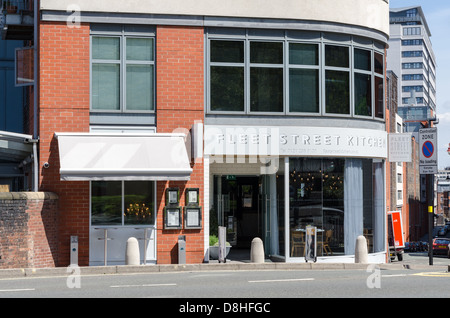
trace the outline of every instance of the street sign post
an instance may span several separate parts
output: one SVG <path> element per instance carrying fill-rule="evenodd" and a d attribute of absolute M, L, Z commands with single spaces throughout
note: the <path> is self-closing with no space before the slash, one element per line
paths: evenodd
<path fill-rule="evenodd" d="M 434 176 L 437 172 L 437 128 L 424 128 L 419 130 L 419 150 L 420 154 L 419 159 L 419 170 L 420 174 L 427 175 L 427 189 L 428 221 L 428 230 L 429 248 L 428 252 L 429 256 L 429 265 L 433 265 L 432 233 L 434 226 L 434 214 L 433 210 L 434 202 Z"/>
<path fill-rule="evenodd" d="M 419 150 L 420 154 L 419 159 L 419 169 L 420 174 L 435 174 L 438 172 L 437 165 L 437 128 L 425 128 L 419 130 Z"/>

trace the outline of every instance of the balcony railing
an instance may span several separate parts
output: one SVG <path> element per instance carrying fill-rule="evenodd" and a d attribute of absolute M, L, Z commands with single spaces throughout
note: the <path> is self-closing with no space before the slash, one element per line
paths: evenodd
<path fill-rule="evenodd" d="M 31 40 L 33 37 L 34 16 L 33 11 L 34 0 L 0 0 L 0 28 L 3 39 L 24 40 Z"/>

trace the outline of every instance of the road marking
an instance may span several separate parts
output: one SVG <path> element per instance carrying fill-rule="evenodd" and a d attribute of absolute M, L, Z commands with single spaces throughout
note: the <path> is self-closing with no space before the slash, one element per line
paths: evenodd
<path fill-rule="evenodd" d="M 270 280 L 263 280 L 247 281 L 250 283 L 263 283 L 280 282 L 286 282 L 303 281 L 310 281 L 315 279 L 313 278 L 304 278 L 302 279 L 288 279 Z"/>
<path fill-rule="evenodd" d="M 0 290 L 0 292 L 14 292 L 29 291 L 33 291 L 36 289 L 32 288 L 30 289 L 8 289 Z"/>
<path fill-rule="evenodd" d="M 407 274 L 392 274 L 388 275 L 382 275 L 381 277 L 404 277 L 409 275 Z"/>
<path fill-rule="evenodd" d="M 172 283 L 168 283 L 166 284 L 149 284 L 131 285 L 113 285 L 109 287 L 114 288 L 125 288 L 142 287 L 152 287 L 169 286 L 175 286 L 178 284 Z"/>
<path fill-rule="evenodd" d="M 421 273 L 412 274 L 418 276 L 433 277 L 450 277 L 450 273 L 448 272 L 423 272 Z"/>

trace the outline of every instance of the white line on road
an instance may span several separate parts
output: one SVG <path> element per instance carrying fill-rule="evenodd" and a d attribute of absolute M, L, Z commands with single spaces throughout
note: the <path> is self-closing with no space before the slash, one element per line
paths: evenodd
<path fill-rule="evenodd" d="M 142 287 L 152 287 L 169 286 L 174 286 L 178 285 L 174 283 L 169 283 L 167 284 L 149 284 L 131 285 L 113 285 L 109 287 L 114 288 L 125 288 Z"/>
<path fill-rule="evenodd" d="M 0 290 L 0 292 L 14 292 L 29 291 L 33 291 L 36 289 L 32 288 L 30 289 L 8 289 Z"/>
<path fill-rule="evenodd" d="M 301 279 L 288 279 L 270 280 L 263 280 L 247 281 L 250 283 L 263 283 L 280 282 L 286 282 L 303 281 L 310 281 L 315 279 L 313 278 L 303 278 Z"/>
<path fill-rule="evenodd" d="M 381 277 L 385 278 L 386 277 L 404 277 L 409 275 L 407 274 L 389 274 L 385 275 L 381 275 Z"/>

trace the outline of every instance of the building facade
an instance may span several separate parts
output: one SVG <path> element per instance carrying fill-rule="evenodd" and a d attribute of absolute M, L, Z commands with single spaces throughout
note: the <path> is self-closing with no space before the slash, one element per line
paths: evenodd
<path fill-rule="evenodd" d="M 390 34 L 387 64 L 387 68 L 394 71 L 398 75 L 399 81 L 398 89 L 399 103 L 399 113 L 405 122 L 407 131 L 417 134 L 420 127 L 420 122 L 435 117 L 436 111 L 436 61 L 431 42 L 431 32 L 428 25 L 423 10 L 419 5 L 414 7 L 390 8 Z"/>
<path fill-rule="evenodd" d="M 58 235 L 58 267 L 70 264 L 70 237 L 77 236 L 79 246 L 79 265 L 124 264 L 127 237 L 140 238 L 141 263 L 179 263 L 178 240 L 186 241 L 186 263 L 209 262 L 209 236 L 216 233 L 218 226 L 225 226 L 232 250 L 248 250 L 254 236 L 263 240 L 266 257 L 285 262 L 305 262 L 305 227 L 312 224 L 317 230 L 317 262 L 354 262 L 356 237 L 366 236 L 370 262 L 385 262 L 387 258 L 386 221 L 386 163 L 388 154 L 385 97 L 386 57 L 389 29 L 389 10 L 387 1 L 381 0 L 310 1 L 230 1 L 226 5 L 221 1 L 92 1 L 40 0 L 36 50 L 39 54 L 38 102 L 39 168 L 39 191 L 55 192 L 59 198 Z"/>

